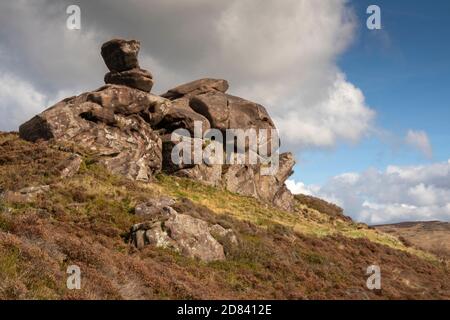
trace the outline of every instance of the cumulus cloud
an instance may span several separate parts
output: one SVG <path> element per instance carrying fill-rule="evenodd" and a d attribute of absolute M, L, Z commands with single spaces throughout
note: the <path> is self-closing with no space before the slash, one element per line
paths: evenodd
<path fill-rule="evenodd" d="M 17 129 L 16 125 L 27 120 L 30 113 L 37 113 L 43 110 L 43 108 L 47 103 L 47 97 L 43 94 L 35 89 L 31 84 L 16 78 L 12 75 L 0 73 L 0 129 L 7 131 L 12 131 Z"/>
<path fill-rule="evenodd" d="M 302 182 L 290 179 L 285 182 L 288 189 L 294 194 L 299 194 L 312 195 L 316 192 L 319 191 L 319 187 L 309 186 L 307 186 Z"/>
<path fill-rule="evenodd" d="M 319 188 L 316 186 L 310 187 L 298 182 L 291 182 L 287 185 L 294 192 L 306 192 L 326 199 L 341 205 L 350 216 L 358 221 L 362 221 L 371 224 L 393 223 L 401 221 L 424 221 L 435 220 L 450 221 L 450 161 L 420 166 L 389 166 L 383 171 L 372 169 L 359 173 L 348 173 L 336 176 Z M 302 188 L 296 188 L 299 184 Z"/>
<path fill-rule="evenodd" d="M 103 76 L 106 70 L 99 55 L 100 45 L 98 38 L 99 34 L 94 28 L 81 32 L 71 31 L 66 28 L 66 6 L 61 2 L 41 0 L 32 1 L 26 0 L 4 2 L 0 3 L 0 18 L 2 22 L 0 33 L 0 57 L 1 72 L 7 72 L 33 85 L 36 89 L 45 94 L 54 95 L 59 91 L 68 90 L 75 92 L 101 85 Z"/>
<path fill-rule="evenodd" d="M 427 134 L 425 131 L 419 131 L 409 130 L 406 135 L 405 139 L 406 143 L 414 148 L 415 148 L 420 152 L 426 157 L 428 158 L 432 158 L 433 152 L 431 144 Z"/>
<path fill-rule="evenodd" d="M 17 125 L 28 120 L 30 116 L 41 112 L 46 108 L 61 100 L 65 97 L 70 96 L 70 92 L 64 91 L 60 91 L 50 94 L 43 93 L 31 83 L 12 74 L 0 72 L 0 129 L 6 131 L 12 131 L 17 130 Z"/>
<path fill-rule="evenodd" d="M 331 147 L 339 141 L 357 142 L 370 128 L 375 113 L 366 105 L 362 91 L 347 80 L 334 61 L 351 43 L 355 27 L 355 18 L 346 0 L 314 1 L 305 0 L 263 1 L 256 0 L 240 1 L 236 0 L 224 1 L 192 0 L 183 1 L 165 0 L 133 0 L 126 4 L 119 0 L 76 1 L 81 8 L 82 31 L 70 31 L 66 29 L 66 8 L 72 1 L 22 0 L 1 3 L 0 58 L 1 71 L 12 73 L 25 80 L 43 94 L 50 96 L 61 90 L 74 93 L 100 86 L 106 70 L 99 54 L 100 43 L 114 37 L 138 38 L 142 41 L 141 65 L 153 72 L 156 80 L 155 91 L 161 92 L 182 82 L 206 76 L 225 78 L 231 82 L 230 92 L 265 104 L 279 128 L 286 148 Z M 34 109 L 22 109 L 30 117 Z M 10 124 L 18 126 L 18 118 L 14 118 Z"/>
<path fill-rule="evenodd" d="M 326 96 L 316 104 L 308 108 L 303 108 L 299 106 L 294 106 L 302 100 L 300 97 L 284 114 L 275 113 L 275 118 L 280 128 L 283 128 L 282 135 L 289 144 L 303 147 L 332 147 L 340 140 L 356 143 L 368 132 L 375 114 L 373 110 L 369 108 L 365 105 L 363 93 L 352 84 L 346 81 L 343 73 L 338 73 L 332 85 L 325 89 L 327 92 Z"/>

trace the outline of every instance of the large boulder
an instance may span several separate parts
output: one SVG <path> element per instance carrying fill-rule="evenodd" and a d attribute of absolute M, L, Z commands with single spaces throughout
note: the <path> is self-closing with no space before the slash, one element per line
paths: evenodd
<path fill-rule="evenodd" d="M 292 154 L 287 153 L 279 155 L 279 163 L 278 170 L 272 175 L 263 174 L 263 163 L 249 163 L 225 164 L 225 158 L 221 165 L 210 165 L 204 164 L 173 166 L 170 155 L 175 143 L 167 139 L 163 144 L 163 169 L 167 168 L 169 173 L 197 180 L 210 185 L 221 186 L 230 191 L 244 195 L 254 197 L 286 210 L 292 210 L 294 206 L 294 198 L 284 184 L 291 174 L 295 162 Z M 211 128 L 220 130 L 226 139 L 227 129 L 239 129 L 244 130 L 253 129 L 258 135 L 261 129 L 267 130 L 266 139 L 258 140 L 268 148 L 266 156 L 270 156 L 272 152 L 272 133 L 276 128 L 266 109 L 262 105 L 234 96 L 227 94 L 228 84 L 225 80 L 209 79 L 201 79 L 177 87 L 168 91 L 162 96 L 172 101 L 172 104 L 181 105 L 185 108 L 189 108 L 207 119 Z M 244 150 L 235 150 L 236 154 L 255 153 L 260 161 L 263 157 L 257 145 L 251 145 L 247 142 Z M 222 146 L 225 154 L 226 148 L 226 143 L 234 143 L 234 139 L 229 141 L 225 140 Z M 203 146 L 209 143 L 201 142 Z"/>
<path fill-rule="evenodd" d="M 82 94 L 78 96 L 63 100 L 20 126 L 19 133 L 22 138 L 30 141 L 54 139 L 60 141 L 64 141 L 80 145 L 90 150 L 111 172 L 124 175 L 135 180 L 148 181 L 154 172 L 158 172 L 161 168 L 162 162 L 162 141 L 140 114 L 152 114 L 150 109 L 153 104 L 164 104 L 163 98 L 151 95 L 138 90 L 122 86 L 105 86 L 96 91 Z"/>
<path fill-rule="evenodd" d="M 112 39 L 102 45 L 101 50 L 101 54 L 109 70 L 119 72 L 128 70 L 136 68 L 139 68 L 138 58 L 138 54 L 140 49 L 140 42 L 136 40 Z"/>
<path fill-rule="evenodd" d="M 171 237 L 179 246 L 181 252 L 188 256 L 197 257 L 205 261 L 224 260 L 225 256 L 223 246 L 213 237 L 209 231 L 209 224 L 205 221 L 195 218 L 185 214 L 176 214 L 169 218 L 164 225 Z"/>
<path fill-rule="evenodd" d="M 259 135 L 262 129 L 266 130 L 266 135 L 262 136 L 259 145 L 266 146 L 266 154 L 270 155 L 272 151 L 272 143 L 278 139 L 275 126 L 267 111 L 262 105 L 231 95 L 225 93 L 228 88 L 228 84 L 225 80 L 207 79 L 200 79 L 170 90 L 162 96 L 172 100 L 173 104 L 186 105 L 196 113 L 201 115 L 207 119 L 211 128 L 220 130 L 225 135 L 227 130 L 231 133 L 232 130 L 242 130 L 248 134 L 252 134 L 248 129 L 252 129 L 255 134 Z M 239 150 L 243 152 L 250 150 L 259 153 L 258 145 L 247 142 L 245 146 L 245 150 Z M 234 138 L 227 143 L 234 143 Z"/>
<path fill-rule="evenodd" d="M 169 90 L 164 94 L 162 96 L 171 100 L 174 100 L 183 97 L 189 98 L 200 94 L 212 91 L 222 92 L 226 92 L 228 90 L 229 86 L 227 81 L 222 79 L 217 79 L 206 78 L 197 80 L 181 85 Z"/>
<path fill-rule="evenodd" d="M 280 157 L 278 170 L 272 175 L 265 175 L 261 173 L 263 168 L 261 164 L 251 165 L 246 165 L 236 164 L 224 166 L 222 173 L 222 183 L 227 190 L 243 195 L 260 199 L 282 209 L 290 211 L 294 210 L 294 197 L 286 187 L 285 182 L 292 173 L 295 161 L 291 153 L 282 153 Z"/>
<path fill-rule="evenodd" d="M 264 107 L 256 103 L 237 97 L 220 92 L 212 91 L 191 97 L 190 105 L 193 110 L 206 117 L 210 122 L 212 127 L 225 131 L 227 129 L 248 129 L 252 128 L 257 129 L 275 129 L 274 124 Z"/>
<path fill-rule="evenodd" d="M 225 80 L 215 79 L 200 79 L 171 89 L 161 96 L 174 101 L 178 101 L 182 100 L 184 104 L 188 103 L 191 109 L 205 117 L 209 120 L 211 127 L 222 130 L 229 129 L 246 129 L 253 128 L 258 129 L 262 128 L 267 129 L 274 129 L 275 125 L 264 107 L 256 103 L 234 96 L 225 93 L 228 88 L 228 84 Z"/>
<path fill-rule="evenodd" d="M 139 250 L 146 246 L 152 246 L 171 249 L 185 256 L 202 260 L 207 262 L 226 259 L 223 246 L 214 236 L 225 238 L 233 245 L 237 245 L 237 239 L 232 230 L 224 228 L 218 225 L 211 225 L 207 222 L 201 219 L 195 218 L 187 214 L 179 213 L 170 206 L 165 206 L 161 212 L 155 208 L 152 219 L 145 222 L 134 225 L 130 231 L 130 239 Z"/>
<path fill-rule="evenodd" d="M 186 99 L 180 99 L 173 101 L 169 104 L 163 117 L 157 127 L 163 129 L 165 133 L 170 133 L 177 129 L 187 129 L 191 135 L 195 135 L 194 129 L 194 125 L 196 121 L 202 124 L 201 128 L 203 133 L 210 128 L 210 124 L 207 118 L 200 114 L 194 111 L 189 105 L 189 101 Z"/>

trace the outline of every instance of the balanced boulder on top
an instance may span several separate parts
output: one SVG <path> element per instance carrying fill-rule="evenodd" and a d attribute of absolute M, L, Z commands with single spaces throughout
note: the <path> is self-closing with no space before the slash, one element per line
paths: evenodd
<path fill-rule="evenodd" d="M 110 72 L 106 74 L 104 79 L 105 83 L 110 84 L 124 85 L 141 90 L 146 92 L 150 92 L 153 86 L 153 76 L 149 71 L 141 69 L 138 62 L 138 55 L 140 48 L 140 42 L 136 40 L 113 39 L 104 44 L 101 49 L 101 54 Z"/>
<path fill-rule="evenodd" d="M 107 66 L 110 71 L 119 72 L 128 70 L 136 68 L 139 68 L 138 57 L 139 52 L 140 48 L 140 42 L 136 40 L 113 39 L 103 44 L 101 48 L 101 54 Z"/>

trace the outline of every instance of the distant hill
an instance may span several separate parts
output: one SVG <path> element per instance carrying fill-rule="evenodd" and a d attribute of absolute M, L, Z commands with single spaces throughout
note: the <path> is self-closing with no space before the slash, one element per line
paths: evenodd
<path fill-rule="evenodd" d="M 443 257 L 450 258 L 450 223 L 435 221 L 431 221 L 429 222 L 407 222 L 395 224 L 383 225 L 375 226 L 375 228 L 384 232 L 397 236 L 407 244 L 409 244 L 421 249 L 432 252 L 438 256 Z"/>

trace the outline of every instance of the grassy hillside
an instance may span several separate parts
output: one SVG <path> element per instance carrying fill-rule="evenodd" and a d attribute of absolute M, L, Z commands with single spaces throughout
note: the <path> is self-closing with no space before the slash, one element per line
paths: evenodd
<path fill-rule="evenodd" d="M 338 215 L 331 215 L 312 202 L 298 201 L 296 213 L 281 211 L 251 198 L 243 197 L 184 179 L 161 175 L 149 184 L 130 181 L 122 177 L 111 175 L 97 163 L 95 157 L 77 146 L 42 143 L 33 144 L 20 140 L 16 134 L 0 134 L 0 192 L 17 191 L 25 187 L 48 185 L 49 189 L 29 201 L 0 198 L 0 299 L 105 299 L 220 299 L 267 298 L 284 299 L 337 299 L 450 298 L 450 273 L 446 262 L 425 251 L 408 247 L 396 237 L 354 222 Z M 225 245 L 226 261 L 206 263 L 185 257 L 168 250 L 149 247 L 139 250 L 127 242 L 129 228 L 142 220 L 133 214 L 135 205 L 141 201 L 162 195 L 169 195 L 177 199 L 176 210 L 233 229 L 239 240 L 239 246 Z M 61 165 L 74 151 L 84 156 L 80 171 L 71 178 L 60 178 Z M 366 289 L 366 268 L 373 264 L 380 265 L 382 272 L 382 290 L 375 292 Z M 82 290 L 68 290 L 66 286 L 66 267 L 73 264 L 80 266 L 82 273 Z"/>
<path fill-rule="evenodd" d="M 450 259 L 450 223 L 434 221 L 430 221 L 428 222 L 410 222 L 387 225 L 374 226 L 375 228 L 384 232 L 398 236 L 403 243 L 431 252 L 438 257 L 442 259 Z"/>

